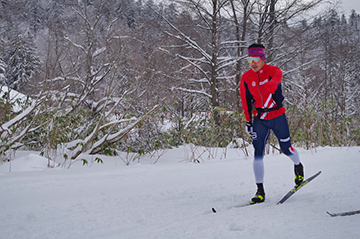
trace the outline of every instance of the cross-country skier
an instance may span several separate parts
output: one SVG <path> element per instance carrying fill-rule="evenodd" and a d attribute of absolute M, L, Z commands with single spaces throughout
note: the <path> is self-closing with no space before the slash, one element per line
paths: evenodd
<path fill-rule="evenodd" d="M 253 139 L 253 145 L 255 150 L 253 167 L 257 189 L 255 196 L 251 199 L 252 203 L 260 203 L 265 201 L 265 193 L 263 184 L 264 174 L 264 166 L 263 162 L 265 145 L 269 135 L 270 129 L 273 131 L 279 142 L 282 151 L 286 155 L 293 161 L 295 174 L 295 185 L 297 186 L 301 184 L 304 178 L 304 173 L 303 166 L 300 161 L 299 154 L 291 145 L 289 128 L 285 113 L 285 109 L 282 104 L 284 98 L 281 85 L 282 75 L 280 68 L 266 63 L 265 48 L 262 44 L 253 43 L 248 49 L 248 55 L 247 60 L 251 69 L 242 74 L 240 85 L 240 90 L 242 105 L 246 120 L 246 132 L 251 135 Z"/>

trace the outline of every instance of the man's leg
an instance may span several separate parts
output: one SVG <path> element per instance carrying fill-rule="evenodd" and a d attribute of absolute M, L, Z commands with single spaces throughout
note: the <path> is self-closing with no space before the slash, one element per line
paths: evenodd
<path fill-rule="evenodd" d="M 292 160 L 294 164 L 295 180 L 295 184 L 297 185 L 301 184 L 304 178 L 304 173 L 303 166 L 301 163 L 299 155 L 297 151 L 292 147 L 290 138 L 290 134 L 287 120 L 285 114 L 282 115 L 274 119 L 273 131 L 275 135 L 278 139 L 280 146 L 285 155 L 286 155 Z"/>
<path fill-rule="evenodd" d="M 253 144 L 255 152 L 254 155 L 253 168 L 257 187 L 257 191 L 255 195 L 252 199 L 252 203 L 260 203 L 264 201 L 265 199 L 265 193 L 263 185 L 264 175 L 264 164 L 263 162 L 265 145 L 269 134 L 269 129 L 264 123 L 264 122 L 256 118 L 254 119 L 253 130 Z"/>
<path fill-rule="evenodd" d="M 269 135 L 269 128 L 265 125 L 263 121 L 256 118 L 254 119 L 253 128 L 253 144 L 255 152 L 254 153 L 254 158 L 253 167 L 256 183 L 263 183 L 264 173 L 264 165 L 263 161 L 264 155 L 265 145 Z"/>

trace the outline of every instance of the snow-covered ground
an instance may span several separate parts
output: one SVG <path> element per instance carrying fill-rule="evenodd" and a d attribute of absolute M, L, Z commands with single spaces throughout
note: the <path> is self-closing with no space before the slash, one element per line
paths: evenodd
<path fill-rule="evenodd" d="M 201 163 L 191 163 L 186 160 L 191 154 L 190 147 L 183 147 L 170 150 L 155 164 L 151 164 L 155 159 L 144 159 L 127 167 L 118 157 L 101 157 L 105 163 L 82 167 L 80 162 L 75 164 L 69 169 L 56 168 L 46 169 L 47 161 L 35 152 L 18 152 L 11 164 L 11 173 L 9 173 L 10 163 L 0 164 L 0 239 L 7 239 L 102 239 L 160 238 L 165 239 L 179 238 L 183 239 L 228 238 L 240 239 L 255 238 L 299 238 L 354 239 L 360 236 L 360 214 L 342 217 L 330 217 L 325 211 L 338 212 L 360 210 L 360 147 L 340 148 L 325 147 L 310 151 L 299 149 L 306 175 L 309 176 L 321 170 L 322 174 L 283 204 L 276 205 L 277 201 L 293 186 L 293 165 L 285 155 L 274 154 L 265 156 L 265 177 L 266 203 L 242 208 L 231 207 L 248 202 L 256 190 L 253 177 L 251 157 L 245 157 L 240 149 L 227 149 L 226 154 L 222 149 L 214 150 L 215 158 L 207 161 L 205 152 L 201 157 Z M 218 210 L 215 215 L 211 210 L 212 206 Z"/>

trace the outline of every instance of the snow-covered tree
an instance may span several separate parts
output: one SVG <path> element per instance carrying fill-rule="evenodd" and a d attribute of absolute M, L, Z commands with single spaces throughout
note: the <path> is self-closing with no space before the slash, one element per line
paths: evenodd
<path fill-rule="evenodd" d="M 235 87 L 232 83 L 232 77 L 230 68 L 236 63 L 236 56 L 231 54 L 232 48 L 234 49 L 235 36 L 224 34 L 228 29 L 228 19 L 223 16 L 224 7 L 230 2 L 228 0 L 202 1 L 196 1 L 188 0 L 180 2 L 184 10 L 182 14 L 182 21 L 177 21 L 176 25 L 165 18 L 164 18 L 173 29 L 168 34 L 177 39 L 180 44 L 176 47 L 181 47 L 181 51 L 175 51 L 176 55 L 185 62 L 178 71 L 182 74 L 187 76 L 183 79 L 183 85 L 175 88 L 188 94 L 196 94 L 199 99 L 203 98 L 208 99 L 208 103 L 204 105 L 197 105 L 197 108 L 205 111 L 210 107 L 213 109 L 226 105 L 226 99 L 229 95 L 228 87 Z M 218 113 L 215 110 L 213 114 L 217 122 Z M 198 104 L 203 102 L 198 100 Z"/>
<path fill-rule="evenodd" d="M 7 64 L 6 77 L 6 84 L 7 86 L 16 90 L 23 90 L 22 88 L 26 86 L 31 84 L 31 80 L 39 73 L 40 60 L 32 37 L 29 33 L 20 34 L 18 30 L 14 28 L 14 33 L 11 38 L 6 49 L 6 60 Z"/>
<path fill-rule="evenodd" d="M 138 41 L 130 36 L 122 35 L 122 27 L 118 18 L 108 19 L 104 15 L 108 11 L 103 11 L 106 4 L 102 1 L 79 1 L 70 6 L 75 15 L 73 21 L 77 24 L 66 26 L 65 31 L 71 32 L 72 27 L 76 28 L 76 34 L 67 34 L 64 38 L 63 45 L 57 45 L 62 49 L 55 54 L 59 60 L 51 61 L 55 64 L 52 68 L 60 69 L 58 76 L 45 80 L 42 87 L 53 94 L 48 99 L 49 106 L 48 111 L 50 113 L 43 131 L 39 134 L 49 145 L 43 145 L 45 151 L 54 150 L 62 146 L 68 159 L 76 159 L 82 152 L 95 153 L 103 151 L 107 145 L 115 143 L 120 140 L 142 120 L 157 108 L 156 104 L 149 107 L 141 108 L 140 114 L 128 115 L 120 120 L 114 117 L 116 111 L 120 111 L 124 116 L 127 112 L 128 103 L 140 96 L 146 91 L 139 91 L 138 86 L 147 71 L 146 65 L 150 62 L 137 62 L 135 68 L 126 68 L 135 66 L 131 65 L 127 56 L 128 48 Z M 59 131 L 57 125 L 64 130 Z M 45 154 L 50 157 L 50 153 Z"/>

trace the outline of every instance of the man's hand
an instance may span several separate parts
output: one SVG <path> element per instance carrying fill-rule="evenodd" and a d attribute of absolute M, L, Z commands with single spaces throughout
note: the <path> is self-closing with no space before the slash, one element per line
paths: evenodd
<path fill-rule="evenodd" d="M 251 121 L 247 121 L 246 124 L 246 128 L 245 128 L 247 133 L 250 135 L 254 134 L 253 133 L 253 125 Z"/>

